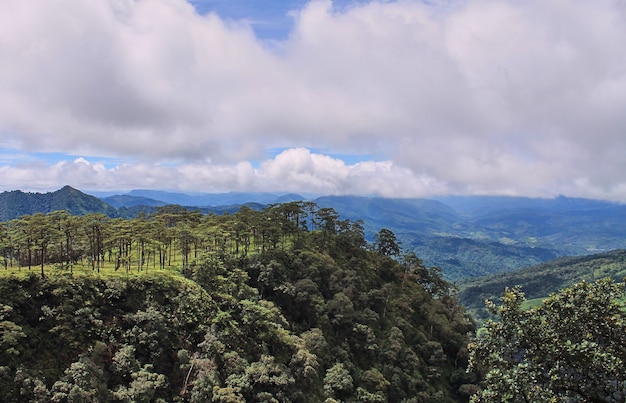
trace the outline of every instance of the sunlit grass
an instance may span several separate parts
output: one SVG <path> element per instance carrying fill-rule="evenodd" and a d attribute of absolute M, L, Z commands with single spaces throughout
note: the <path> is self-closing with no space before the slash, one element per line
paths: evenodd
<path fill-rule="evenodd" d="M 164 268 L 160 268 L 151 264 L 145 265 L 140 269 L 136 265 L 132 265 L 130 269 L 120 268 L 116 269 L 114 262 L 105 261 L 101 263 L 99 268 L 95 268 L 89 263 L 82 263 L 74 264 L 69 267 L 63 264 L 50 264 L 44 265 L 44 272 L 45 276 L 50 276 L 65 275 L 110 278 L 124 278 L 132 276 L 144 276 L 156 273 L 166 274 L 177 276 L 182 276 L 182 261 L 173 261 L 171 265 Z M 21 266 L 15 265 L 0 268 L 0 277 L 4 276 L 27 277 L 34 274 L 41 275 L 41 265 L 31 266 L 30 269 L 26 266 Z"/>
<path fill-rule="evenodd" d="M 533 299 L 526 300 L 521 304 L 521 308 L 524 310 L 528 310 L 540 306 L 543 302 L 545 298 L 537 298 Z"/>

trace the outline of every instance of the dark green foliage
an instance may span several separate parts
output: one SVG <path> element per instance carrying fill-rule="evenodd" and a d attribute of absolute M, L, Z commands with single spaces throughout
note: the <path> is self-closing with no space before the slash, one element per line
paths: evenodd
<path fill-rule="evenodd" d="M 390 229 L 383 228 L 376 234 L 375 239 L 375 247 L 378 252 L 383 255 L 388 256 L 398 256 L 400 253 L 400 247 L 395 235 Z"/>
<path fill-rule="evenodd" d="M 403 255 L 392 232 L 384 233 L 387 247 L 378 251 L 364 240 L 362 223 L 341 220 L 332 209 L 318 209 L 316 205 L 293 202 L 259 211 L 245 208 L 233 215 L 205 216 L 173 206 L 161 207 L 153 216 L 139 217 L 131 221 L 90 216 L 81 221 L 90 242 L 84 252 L 103 260 L 120 258 L 130 274 L 121 279 L 65 274 L 0 278 L 0 395 L 3 401 L 83 401 L 286 402 L 355 401 L 390 402 L 441 402 L 466 401 L 475 379 L 466 374 L 468 334 L 474 331 L 474 324 L 454 297 L 453 287 L 442 279 L 438 268 L 426 268 L 414 254 Z M 128 267 L 140 266 L 144 242 L 146 253 L 178 249 L 184 277 L 158 269 L 132 276 Z M 58 240 L 67 241 L 63 230 Z"/>
<path fill-rule="evenodd" d="M 474 402 L 624 402 L 626 398 L 626 375 L 623 370 L 626 359 L 626 318 L 623 305 L 616 300 L 624 297 L 624 285 L 614 283 L 608 278 L 594 283 L 582 282 L 551 295 L 539 306 L 530 310 L 520 308 L 524 298 L 520 288 L 507 289 L 501 299 L 502 305 L 498 306 L 490 302 L 487 307 L 500 320 L 486 322 L 485 330 L 470 346 L 470 361 L 473 368 L 486 373 L 483 390 L 472 398 Z"/>
<path fill-rule="evenodd" d="M 432 284 L 446 284 L 434 271 L 425 269 L 417 258 L 412 266 L 404 267 L 386 255 L 366 252 L 361 259 L 351 259 L 348 264 L 339 264 L 340 256 L 332 257 L 336 250 L 323 253 L 306 250 L 296 250 L 291 253 L 268 254 L 265 260 L 252 260 L 249 264 L 256 269 L 250 271 L 253 283 L 262 284 L 263 295 L 280 306 L 285 317 L 297 333 L 309 333 L 314 330 L 321 338 L 323 348 L 313 351 L 322 370 L 323 395 L 329 398 L 351 401 L 432 401 L 463 400 L 458 390 L 463 384 L 472 383 L 473 378 L 465 375 L 467 334 L 474 329 L 473 324 L 453 296 L 449 294 L 450 287 L 440 287 Z M 461 372 L 453 380 L 450 376 L 455 370 L 455 364 Z M 320 401 L 320 395 L 312 401 Z"/>
<path fill-rule="evenodd" d="M 5 308 L 3 339 L 2 359 L 3 368 L 0 380 L 0 395 L 3 401 L 28 401 L 36 398 L 29 389 L 36 386 L 36 392 L 52 401 L 112 401 L 114 396 L 127 396 L 122 401 L 154 401 L 153 398 L 171 396 L 167 386 L 167 380 L 178 385 L 185 376 L 176 360 L 178 350 L 195 348 L 203 339 L 209 325 L 208 321 L 215 311 L 209 295 L 196 285 L 178 278 L 154 275 L 149 278 L 136 277 L 126 280 L 55 276 L 44 280 L 32 275 L 25 279 L 5 278 L 0 281 L 2 303 Z"/>

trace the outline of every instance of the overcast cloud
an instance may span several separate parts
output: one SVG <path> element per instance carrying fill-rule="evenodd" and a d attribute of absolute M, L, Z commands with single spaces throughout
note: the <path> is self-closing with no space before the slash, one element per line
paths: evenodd
<path fill-rule="evenodd" d="M 553 197 L 559 194 L 626 201 L 626 4 L 619 0 L 478 0 L 362 2 L 338 7 L 329 1 L 312 1 L 290 11 L 294 26 L 280 40 L 259 37 L 254 28 L 254 16 L 238 20 L 211 13 L 201 15 L 185 0 L 2 0 L 4 12 L 0 14 L 0 183 L 1 189 L 54 190 L 68 183 L 82 190 L 125 190 L 143 188 L 190 191 L 277 191 L 422 197 L 444 194 L 503 194 Z M 36 160 L 40 152 L 68 156 L 54 161 Z"/>

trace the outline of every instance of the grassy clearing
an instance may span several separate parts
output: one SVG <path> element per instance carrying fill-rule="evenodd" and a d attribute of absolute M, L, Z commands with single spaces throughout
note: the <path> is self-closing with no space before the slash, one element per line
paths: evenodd
<path fill-rule="evenodd" d="M 534 299 L 525 300 L 520 307 L 524 310 L 528 310 L 540 306 L 543 302 L 545 298 L 536 298 Z"/>
<path fill-rule="evenodd" d="M 71 268 L 63 264 L 44 265 L 44 272 L 46 276 L 68 275 L 81 276 L 94 276 L 104 278 L 126 278 L 130 276 L 144 276 L 156 273 L 166 273 L 170 275 L 182 277 L 181 269 L 182 267 L 182 261 L 174 262 L 171 266 L 167 266 L 163 269 L 150 265 L 146 265 L 140 270 L 135 266 L 128 270 L 121 268 L 115 269 L 115 262 L 107 262 L 101 263 L 99 269 L 93 269 L 90 263 L 74 264 Z M 31 266 L 31 268 L 24 266 L 20 267 L 16 265 L 0 269 L 0 277 L 7 276 L 27 277 L 33 274 L 41 274 L 41 266 Z"/>

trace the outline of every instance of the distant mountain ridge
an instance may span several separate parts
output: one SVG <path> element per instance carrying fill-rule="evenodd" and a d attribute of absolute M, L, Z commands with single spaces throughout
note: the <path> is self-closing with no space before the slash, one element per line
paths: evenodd
<path fill-rule="evenodd" d="M 113 207 L 117 209 L 124 207 L 128 208 L 140 206 L 155 207 L 159 207 L 169 204 L 161 200 L 156 200 L 151 198 L 140 196 L 134 196 L 125 194 L 123 195 L 116 195 L 103 198 L 101 199 Z"/>
<path fill-rule="evenodd" d="M 604 201 L 560 197 L 553 199 L 540 199 L 517 197 L 455 196 L 432 199 L 401 199 L 355 196 L 323 196 L 309 199 L 321 207 L 331 207 L 344 219 L 363 220 L 366 238 L 373 240 L 376 233 L 382 228 L 388 228 L 394 232 L 405 251 L 413 251 L 429 266 L 440 266 L 448 280 L 483 276 L 487 274 L 513 270 L 541 263 L 562 256 L 584 255 L 616 249 L 626 249 L 626 205 Z M 255 193 L 187 194 L 145 190 L 138 190 L 118 195 L 109 194 L 100 199 L 67 186 L 57 191 L 43 194 L 14 191 L 0 193 L 0 220 L 5 221 L 27 214 L 64 210 L 74 214 L 101 213 L 111 217 L 133 218 L 140 213 L 150 214 L 159 207 L 168 204 L 178 204 L 208 214 L 236 213 L 242 205 L 259 210 L 270 204 L 306 200 L 303 196 L 294 194 Z"/>
<path fill-rule="evenodd" d="M 178 193 L 154 190 L 144 190 L 138 189 L 119 195 L 103 197 L 103 200 L 113 205 L 118 204 L 115 208 L 124 207 L 130 207 L 141 205 L 142 201 L 146 201 L 143 205 L 149 205 L 153 206 L 169 204 L 176 204 L 184 206 L 203 207 L 213 207 L 229 205 L 242 205 L 246 203 L 253 202 L 263 204 L 281 203 L 302 200 L 306 198 L 296 194 L 283 194 L 263 192 L 257 193 L 236 192 L 220 193 L 204 193 L 192 194 Z"/>

